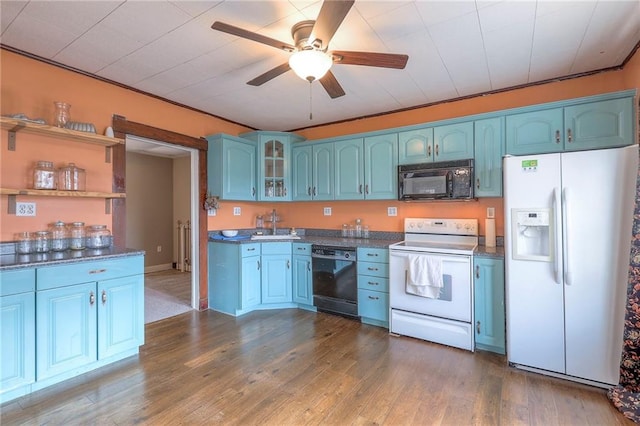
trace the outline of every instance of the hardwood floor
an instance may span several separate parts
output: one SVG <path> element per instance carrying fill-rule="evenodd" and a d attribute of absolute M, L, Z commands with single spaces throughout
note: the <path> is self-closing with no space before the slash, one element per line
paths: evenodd
<path fill-rule="evenodd" d="M 185 424 L 291 425 L 308 424 L 465 425 L 469 424 L 504 425 L 601 425 L 632 424 L 609 403 L 603 390 L 509 368 L 504 357 L 485 352 L 473 353 L 404 337 L 392 337 L 385 330 L 332 315 L 289 309 L 255 312 L 236 318 L 211 311 L 194 311 L 148 325 L 146 329 L 146 342 L 139 355 L 0 406 L 2 424 L 87 424 L 110 425 L 143 424 L 162 425 Z"/>
<path fill-rule="evenodd" d="M 173 269 L 163 271 L 150 273 L 145 274 L 145 287 L 151 288 L 176 298 L 178 302 L 191 305 L 191 272 L 183 272 Z"/>

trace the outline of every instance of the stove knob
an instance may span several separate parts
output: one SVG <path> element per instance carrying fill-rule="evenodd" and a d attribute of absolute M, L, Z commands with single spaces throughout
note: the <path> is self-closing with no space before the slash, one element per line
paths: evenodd
<path fill-rule="evenodd" d="M 422 228 L 424 224 L 422 223 L 424 222 L 418 222 L 418 228 Z"/>
<path fill-rule="evenodd" d="M 413 228 L 415 227 L 415 223 L 411 222 L 409 224 L 409 228 Z"/>
<path fill-rule="evenodd" d="M 461 224 L 460 223 L 456 223 L 456 229 L 461 229 Z"/>
<path fill-rule="evenodd" d="M 350 254 L 349 253 L 345 253 L 344 255 L 345 259 L 349 259 L 350 258 Z"/>

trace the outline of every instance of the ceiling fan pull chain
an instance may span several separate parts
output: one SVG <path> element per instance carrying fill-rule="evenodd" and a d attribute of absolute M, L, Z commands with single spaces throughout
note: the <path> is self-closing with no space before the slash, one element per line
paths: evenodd
<path fill-rule="evenodd" d="M 310 121 L 313 119 L 312 114 L 312 84 L 311 84 L 313 80 L 309 80 L 309 91 L 310 97 L 309 95 L 310 102 L 309 107 L 310 105 L 310 112 L 309 117 Z"/>

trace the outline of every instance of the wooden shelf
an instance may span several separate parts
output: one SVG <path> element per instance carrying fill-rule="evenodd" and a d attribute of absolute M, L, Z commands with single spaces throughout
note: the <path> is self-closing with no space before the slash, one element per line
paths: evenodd
<path fill-rule="evenodd" d="M 107 199 L 126 198 L 126 193 L 113 193 L 88 191 L 73 191 L 51 190 L 20 189 L 0 188 L 0 195 L 5 195 L 38 196 L 59 197 L 92 198 L 102 198 Z"/>
<path fill-rule="evenodd" d="M 41 124 L 31 122 L 22 120 L 5 117 L 0 117 L 1 128 L 7 130 L 11 133 L 23 132 L 37 134 L 79 142 L 99 145 L 107 147 L 124 144 L 125 142 L 123 139 L 113 138 L 101 135 L 95 133 L 83 132 Z"/>

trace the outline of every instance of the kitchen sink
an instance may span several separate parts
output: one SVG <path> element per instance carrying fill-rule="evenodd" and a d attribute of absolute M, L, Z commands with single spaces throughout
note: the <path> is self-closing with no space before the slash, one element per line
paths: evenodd
<path fill-rule="evenodd" d="M 284 234 L 282 235 L 253 235 L 251 236 L 251 240 L 287 240 L 300 239 L 301 237 L 296 235 Z"/>

